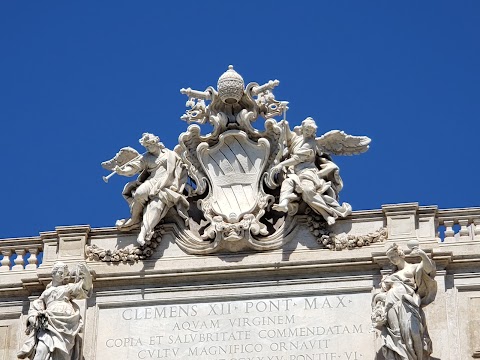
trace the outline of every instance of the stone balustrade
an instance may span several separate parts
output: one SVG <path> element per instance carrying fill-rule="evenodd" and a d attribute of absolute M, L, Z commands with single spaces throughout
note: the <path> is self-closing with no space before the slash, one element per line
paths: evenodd
<path fill-rule="evenodd" d="M 441 242 L 446 243 L 476 241 L 480 241 L 480 208 L 463 208 L 461 209 L 447 209 L 439 210 L 437 216 L 438 223 L 437 234 Z"/>
<path fill-rule="evenodd" d="M 341 223 L 364 224 L 374 218 L 381 221 L 382 217 L 387 228 L 389 240 L 399 242 L 413 238 L 417 238 L 421 241 L 430 241 L 436 239 L 442 245 L 480 242 L 480 207 L 455 209 L 439 209 L 435 206 L 420 206 L 416 203 L 408 203 L 406 204 L 395 204 L 382 206 L 382 210 L 356 211 Z M 0 241 L 0 272 L 28 270 L 35 269 L 43 262 L 51 263 L 56 260 L 63 258 L 68 260 L 74 256 L 76 260 L 84 260 L 83 248 L 90 242 L 90 238 L 111 238 L 114 242 L 116 230 L 111 228 L 90 229 L 90 226 L 80 225 L 81 226 L 57 227 L 55 231 L 43 232 L 37 237 L 4 239 Z M 348 227 L 337 230 L 348 232 Z"/>
<path fill-rule="evenodd" d="M 24 238 L 6 239 L 0 241 L 0 272 L 30 270 L 38 268 L 40 255 L 40 258 L 43 251 L 43 240 L 39 237 L 32 237 L 30 238 Z"/>

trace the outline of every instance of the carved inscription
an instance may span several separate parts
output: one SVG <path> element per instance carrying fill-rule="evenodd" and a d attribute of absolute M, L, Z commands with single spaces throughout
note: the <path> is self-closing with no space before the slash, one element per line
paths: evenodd
<path fill-rule="evenodd" d="M 105 358 L 130 359 L 198 359 L 221 360 L 360 360 L 373 358 L 373 339 L 369 329 L 369 294 L 318 296 L 269 299 L 243 300 L 187 304 L 162 304 L 156 305 L 100 309 L 97 342 L 97 359 Z"/>

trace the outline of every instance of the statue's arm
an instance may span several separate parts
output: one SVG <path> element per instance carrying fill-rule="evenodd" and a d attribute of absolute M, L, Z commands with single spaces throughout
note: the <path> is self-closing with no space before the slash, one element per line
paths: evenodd
<path fill-rule="evenodd" d="M 289 138 L 287 135 L 287 144 L 289 149 L 288 154 L 289 152 L 289 156 L 283 161 L 279 163 L 276 167 L 280 168 L 284 167 L 293 166 L 309 160 L 312 154 L 313 150 L 309 147 L 307 143 L 306 143 L 301 147 L 294 152 L 291 148 L 292 146 L 292 142 L 296 136 L 300 136 L 295 133 L 289 130 L 291 135 Z"/>
<path fill-rule="evenodd" d="M 297 165 L 298 164 L 302 162 L 301 158 L 295 154 L 290 157 L 279 163 L 277 166 L 280 168 Z"/>
<path fill-rule="evenodd" d="M 35 324 L 35 320 L 38 313 L 45 310 L 46 308 L 44 300 L 44 292 L 43 292 L 38 299 L 34 300 L 30 305 L 28 313 L 27 324 L 27 326 L 34 326 Z"/>
<path fill-rule="evenodd" d="M 419 248 L 414 248 L 411 254 L 420 256 L 422 260 L 421 259 L 421 264 L 424 271 L 428 274 L 432 273 L 435 269 L 435 265 L 433 262 L 423 250 Z"/>
<path fill-rule="evenodd" d="M 376 305 L 377 302 L 385 302 L 386 300 L 386 292 L 382 291 L 381 291 L 374 295 L 372 302 L 372 307 Z"/>
<path fill-rule="evenodd" d="M 177 158 L 174 152 L 168 149 L 164 149 L 165 152 L 160 156 L 166 157 L 166 163 L 165 167 L 167 174 L 167 176 L 163 178 L 162 182 L 159 184 L 157 184 L 157 189 L 162 189 L 169 188 L 174 191 L 177 191 L 175 183 L 176 166 L 177 166 L 175 159 Z"/>
<path fill-rule="evenodd" d="M 92 276 L 89 270 L 85 265 L 81 264 L 80 266 L 81 272 L 82 270 L 83 281 L 82 286 L 83 290 L 87 292 L 88 293 L 92 288 L 93 283 L 92 280 Z"/>
<path fill-rule="evenodd" d="M 143 158 L 135 161 L 130 162 L 128 165 L 120 166 L 116 166 L 114 169 L 115 172 L 120 175 L 129 177 L 139 173 L 145 168 Z"/>
<path fill-rule="evenodd" d="M 77 271 L 75 283 L 73 284 L 69 284 L 69 293 L 72 298 L 80 299 L 84 299 L 89 297 L 93 286 L 93 282 L 91 272 L 85 264 L 79 263 L 76 270 Z"/>
<path fill-rule="evenodd" d="M 284 120 L 281 121 L 281 126 L 284 133 L 285 139 L 286 141 L 288 146 L 289 146 L 294 137 L 298 135 L 290 129 L 288 121 Z"/>

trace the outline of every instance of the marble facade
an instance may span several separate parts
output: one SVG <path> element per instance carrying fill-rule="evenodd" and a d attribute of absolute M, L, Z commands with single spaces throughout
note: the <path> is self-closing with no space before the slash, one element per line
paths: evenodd
<path fill-rule="evenodd" d="M 134 246 L 137 234 L 121 232 L 115 228 L 92 229 L 88 226 L 61 227 L 33 238 L 1 240 L 0 247 L 3 257 L 0 269 L 0 359 L 15 359 L 24 337 L 24 326 L 30 302 L 37 298 L 51 280 L 51 267 L 60 260 L 67 264 L 86 263 L 95 274 L 93 294 L 90 298 L 76 301 L 80 307 L 84 321 L 83 340 L 83 355 L 86 360 L 109 358 L 132 359 L 382 359 L 379 333 L 371 329 L 371 300 L 383 275 L 392 271 L 385 251 L 392 242 L 404 247 L 409 240 L 416 239 L 437 267 L 438 292 L 435 301 L 425 309 L 430 334 L 433 344 L 432 359 L 477 359 L 480 352 L 478 327 L 480 320 L 480 209 L 444 209 L 411 203 L 386 205 L 380 210 L 358 211 L 334 224 L 334 232 L 361 236 L 386 226 L 388 239 L 359 247 L 337 251 L 320 247 L 308 225 L 308 216 L 301 216 L 290 242 L 280 249 L 264 252 L 246 252 L 202 256 L 185 254 L 175 243 L 176 225 L 165 225 L 163 240 L 150 258 L 135 262 L 105 262 L 86 259 L 85 245 L 97 245 L 106 248 Z M 43 263 L 37 269 L 35 257 L 39 253 L 43 254 Z M 406 258 L 411 262 L 419 261 L 407 253 Z"/>

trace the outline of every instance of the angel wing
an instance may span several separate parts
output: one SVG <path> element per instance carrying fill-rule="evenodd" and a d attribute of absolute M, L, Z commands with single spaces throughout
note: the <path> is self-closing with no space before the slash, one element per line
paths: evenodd
<path fill-rule="evenodd" d="M 369 149 L 369 145 L 372 139 L 366 136 L 354 136 L 346 134 L 344 131 L 336 130 L 332 130 L 317 138 L 316 141 L 318 151 L 325 153 L 337 155 L 350 155 L 359 154 L 365 152 Z"/>
<path fill-rule="evenodd" d="M 113 171 L 116 166 L 121 166 L 141 155 L 136 150 L 131 147 L 125 147 L 121 149 L 120 149 L 118 153 L 111 159 L 103 162 L 101 163 L 102 167 L 106 169 L 106 170 Z"/>

